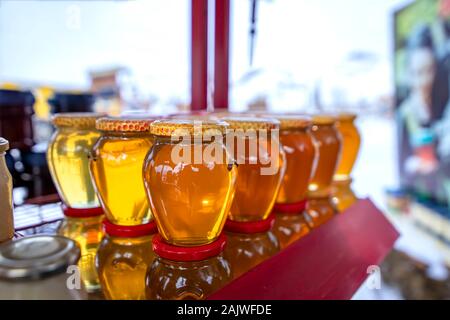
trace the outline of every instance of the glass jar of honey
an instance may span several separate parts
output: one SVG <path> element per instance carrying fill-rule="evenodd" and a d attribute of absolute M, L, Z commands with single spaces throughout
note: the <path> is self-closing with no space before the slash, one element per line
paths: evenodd
<path fill-rule="evenodd" d="M 344 211 L 358 201 L 358 199 L 354 193 L 351 187 L 352 179 L 350 178 L 346 178 L 348 179 L 336 180 L 333 183 L 331 192 L 332 196 L 332 201 L 336 209 L 340 212 Z"/>
<path fill-rule="evenodd" d="M 276 216 L 272 215 L 265 220 L 240 222 L 236 221 L 228 220 L 225 227 L 227 238 L 227 244 L 224 253 L 224 257 L 230 265 L 231 270 L 234 280 L 257 265 L 277 253 L 280 249 L 279 241 L 271 231 Z"/>
<path fill-rule="evenodd" d="M 203 300 L 222 287 L 231 280 L 231 273 L 229 265 L 222 255 L 226 241 L 226 237 L 222 234 L 218 239 L 211 243 L 194 247 L 181 247 L 167 244 L 159 234 L 153 237 L 153 250 L 157 256 L 153 263 L 148 270 L 146 280 L 146 295 L 147 299 L 167 300 Z"/>
<path fill-rule="evenodd" d="M 7 241 L 12 239 L 14 235 L 14 225 L 12 189 L 12 178 L 10 174 L 6 165 L 5 157 L 5 153 L 9 148 L 9 143 L 5 138 L 0 137 L 0 222 L 0 243 Z"/>
<path fill-rule="evenodd" d="M 310 130 L 311 126 L 311 121 L 309 117 L 303 116 L 290 116 L 273 116 L 280 121 L 280 139 L 286 160 L 286 167 L 285 172 L 276 202 L 275 209 L 276 212 L 283 212 L 284 205 L 290 208 L 295 204 L 302 204 L 306 197 L 308 187 L 308 183 L 315 167 L 315 162 L 316 150 Z"/>
<path fill-rule="evenodd" d="M 305 218 L 311 228 L 318 227 L 330 219 L 335 214 L 335 210 L 330 198 L 330 190 L 334 174 L 338 163 L 341 145 L 341 138 L 335 126 L 335 118 L 330 115 L 315 115 L 313 118 L 313 125 L 311 130 L 317 149 L 318 154 L 317 159 L 317 164 L 308 186 L 308 203 Z"/>
<path fill-rule="evenodd" d="M 167 243 L 179 246 L 197 246 L 211 243 L 219 237 L 227 217 L 234 195 L 237 170 L 224 144 L 224 135 L 228 124 L 218 121 L 202 121 L 173 119 L 174 120 L 157 120 L 151 124 L 150 129 L 155 138 L 154 144 L 147 156 L 144 169 L 144 180 L 149 201 L 160 234 Z"/>
<path fill-rule="evenodd" d="M 280 248 L 283 249 L 308 234 L 310 230 L 303 214 L 306 209 L 307 201 L 305 200 L 293 206 L 283 206 L 283 212 L 278 212 L 276 215 L 275 221 L 273 229 L 273 233 L 279 241 Z M 302 214 L 299 214 L 300 211 Z"/>
<path fill-rule="evenodd" d="M 106 235 L 102 241 L 97 254 L 96 263 L 100 281 L 102 286 L 102 290 L 105 297 L 110 300 L 144 300 L 146 297 L 146 291 L 145 282 L 147 270 L 154 260 L 154 255 L 151 242 L 154 235 L 157 231 L 154 221 L 143 225 L 131 226 L 125 226 L 115 225 L 105 219 L 104 226 Z"/>
<path fill-rule="evenodd" d="M 341 113 L 337 115 L 337 119 L 336 126 L 340 134 L 342 141 L 342 146 L 341 150 L 340 157 L 336 171 L 334 175 L 334 180 L 345 180 L 350 177 L 350 175 L 357 157 L 360 146 L 360 135 L 356 126 L 354 122 L 356 118 L 356 114 L 350 113 Z"/>
<path fill-rule="evenodd" d="M 279 122 L 274 119 L 235 117 L 226 117 L 221 119 L 228 123 L 229 127 L 226 137 L 226 142 L 228 149 L 237 165 L 237 173 L 236 190 L 228 218 L 234 221 L 257 221 L 267 219 L 271 212 L 277 196 L 280 187 L 284 172 L 284 163 L 281 156 L 281 147 L 279 141 Z"/>
<path fill-rule="evenodd" d="M 119 225 L 139 225 L 148 223 L 152 217 L 145 192 L 142 174 L 145 156 L 153 145 L 153 139 L 149 132 L 149 127 L 153 119 L 147 118 L 130 118 L 103 118 L 98 120 L 96 126 L 101 132 L 101 136 L 93 148 L 90 164 L 91 173 L 99 197 L 107 218 L 111 223 Z"/>
<path fill-rule="evenodd" d="M 95 259 L 99 245 L 103 237 L 102 221 L 104 217 L 101 208 L 97 208 L 98 214 L 96 215 L 92 215 L 92 210 L 88 209 L 85 212 L 89 215 L 84 217 L 80 217 L 80 213 L 84 209 L 73 209 L 69 207 L 65 207 L 64 212 L 66 216 L 58 230 L 58 234 L 71 239 L 77 242 L 81 251 L 80 261 L 78 261 L 78 265 L 82 281 L 87 292 L 91 293 L 99 291 L 100 287 L 100 284 L 95 264 Z"/>
<path fill-rule="evenodd" d="M 69 207 L 75 209 L 82 209 L 93 208 L 94 211 L 100 206 L 91 179 L 89 172 L 89 155 L 93 146 L 99 137 L 101 133 L 95 129 L 95 121 L 103 115 L 92 113 L 60 113 L 52 117 L 53 123 L 57 129 L 50 142 L 47 153 L 47 158 L 51 174 L 59 194 L 63 202 Z"/>

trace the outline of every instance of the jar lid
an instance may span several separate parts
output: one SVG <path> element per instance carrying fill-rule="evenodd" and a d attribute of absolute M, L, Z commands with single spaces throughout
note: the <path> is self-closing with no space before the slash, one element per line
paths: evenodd
<path fill-rule="evenodd" d="M 9 148 L 9 144 L 8 140 L 4 139 L 5 138 L 0 137 L 0 152 L 4 152 L 8 150 Z"/>
<path fill-rule="evenodd" d="M 227 116 L 220 119 L 229 124 L 229 129 L 236 130 L 275 130 L 280 128 L 280 123 L 277 119 L 263 118 L 244 117 L 232 116 L 234 117 Z"/>
<path fill-rule="evenodd" d="M 72 265 L 76 265 L 80 257 L 80 250 L 75 241 L 61 236 L 40 235 L 38 236 L 32 236 L 10 241 L 0 245 L 0 279 L 14 281 L 20 280 L 41 279 L 52 275 L 66 272 L 68 266 Z"/>
<path fill-rule="evenodd" d="M 342 112 L 337 114 L 337 119 L 341 121 L 352 121 L 356 119 L 357 115 L 356 113 L 350 112 Z"/>
<path fill-rule="evenodd" d="M 276 203 L 274 206 L 273 211 L 274 213 L 293 214 L 302 214 L 303 212 L 306 208 L 307 204 L 307 200 L 303 200 L 295 203 Z"/>
<path fill-rule="evenodd" d="M 105 219 L 103 222 L 104 229 L 107 234 L 114 237 L 128 238 L 132 238 L 141 237 L 157 233 L 157 227 L 154 221 L 144 224 L 132 226 L 128 226 L 113 224 L 109 220 Z"/>
<path fill-rule="evenodd" d="M 91 129 L 95 130 L 95 124 L 96 120 L 106 115 L 99 113 L 83 112 L 78 113 L 61 113 L 55 114 L 52 118 L 52 123 L 57 127 L 70 127 L 80 129 Z"/>
<path fill-rule="evenodd" d="M 68 205 L 63 204 L 62 207 L 63 212 L 65 216 L 76 218 L 83 218 L 99 216 L 103 214 L 104 212 L 102 208 L 101 207 L 87 208 L 73 208 L 66 206 Z"/>
<path fill-rule="evenodd" d="M 13 89 L 0 89 L 0 104 L 2 107 L 13 106 L 31 106 L 34 104 L 35 100 L 34 95 L 29 91 L 24 91 Z"/>
<path fill-rule="evenodd" d="M 247 234 L 260 233 L 268 231 L 272 228 L 276 217 L 272 214 L 266 219 L 257 221 L 234 221 L 229 219 L 226 221 L 225 228 L 226 231 L 236 233 L 243 233 Z"/>
<path fill-rule="evenodd" d="M 273 118 L 279 121 L 280 123 L 280 130 L 288 130 L 305 129 L 310 127 L 311 125 L 311 119 L 309 116 L 303 115 L 293 115 L 273 114 L 265 114 L 261 116 L 264 118 Z"/>
<path fill-rule="evenodd" d="M 109 117 L 98 119 L 96 123 L 96 128 L 101 131 L 118 132 L 149 132 L 150 128 L 150 124 L 160 117 L 152 117 L 119 117 L 115 118 Z"/>
<path fill-rule="evenodd" d="M 218 255 L 224 250 L 226 243 L 226 236 L 222 233 L 217 240 L 209 244 L 199 246 L 185 247 L 171 245 L 165 242 L 159 234 L 153 237 L 152 243 L 153 247 L 153 251 L 160 257 L 166 259 L 174 261 L 200 261 L 208 259 L 214 257 Z"/>
<path fill-rule="evenodd" d="M 214 135 L 223 135 L 226 133 L 226 129 L 230 126 L 226 122 L 215 120 L 200 120 L 178 119 L 170 119 L 166 120 L 157 120 L 153 122 L 150 126 L 150 131 L 153 135 L 169 137 L 173 135 L 186 136 L 194 136 L 203 134 Z"/>
<path fill-rule="evenodd" d="M 312 118 L 313 125 L 331 125 L 335 123 L 337 119 L 337 117 L 330 114 L 315 114 L 317 115 L 313 115 Z"/>

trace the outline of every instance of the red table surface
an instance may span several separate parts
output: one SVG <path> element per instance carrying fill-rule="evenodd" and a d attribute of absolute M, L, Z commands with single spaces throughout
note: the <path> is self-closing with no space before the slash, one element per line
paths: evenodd
<path fill-rule="evenodd" d="M 212 295 L 209 299 L 216 300 L 222 299 L 226 300 L 307 299 L 350 299 L 368 276 L 368 266 L 379 265 L 392 248 L 399 234 L 386 218 L 368 198 L 359 201 L 345 212 L 336 216 L 325 224 L 243 275 Z"/>

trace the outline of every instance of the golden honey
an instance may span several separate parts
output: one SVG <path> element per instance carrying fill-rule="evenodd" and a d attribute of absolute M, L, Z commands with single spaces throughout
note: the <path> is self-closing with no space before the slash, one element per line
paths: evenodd
<path fill-rule="evenodd" d="M 315 166 L 315 161 L 316 149 L 310 131 L 311 123 L 309 117 L 299 116 L 273 116 L 280 121 L 280 139 L 286 159 L 286 168 L 276 202 L 282 204 L 296 203 L 305 199 L 309 181 Z"/>
<path fill-rule="evenodd" d="M 88 292 L 94 292 L 100 290 L 100 284 L 97 271 L 95 264 L 95 259 L 99 245 L 103 237 L 103 230 L 102 225 L 103 215 L 80 218 L 70 217 L 66 216 L 61 225 L 58 231 L 59 234 L 77 242 L 81 251 L 81 256 L 78 265 L 80 271 L 81 279 L 85 287 Z"/>
<path fill-rule="evenodd" d="M 153 119 L 135 118 L 102 118 L 97 121 L 97 128 L 103 133 L 94 147 L 90 163 L 91 174 L 98 194 L 108 220 L 116 225 L 137 225 L 144 224 L 151 220 L 151 215 L 144 187 L 142 176 L 142 171 L 145 157 L 152 146 L 153 140 L 149 132 L 149 126 Z"/>
<path fill-rule="evenodd" d="M 339 158 L 341 142 L 339 134 L 335 126 L 335 120 L 333 117 L 325 115 L 318 115 L 313 117 L 313 125 L 311 131 L 313 137 L 318 151 L 317 164 L 308 186 L 309 192 L 310 195 L 319 196 L 325 196 L 329 195 L 329 191 L 337 165 Z"/>
<path fill-rule="evenodd" d="M 269 229 L 269 231 L 254 233 L 241 233 L 227 232 L 227 245 L 224 251 L 224 258 L 226 259 L 230 266 L 233 277 L 235 279 L 275 254 L 281 249 L 278 241 L 274 234 Z"/>
<path fill-rule="evenodd" d="M 280 248 L 283 249 L 308 234 L 310 230 L 303 214 L 289 214 L 277 213 L 274 226 L 272 231 L 278 240 L 280 245 Z"/>
<path fill-rule="evenodd" d="M 158 229 L 165 241 L 171 244 L 182 246 L 195 246 L 212 242 L 217 239 L 222 230 L 228 214 L 234 194 L 237 170 L 230 157 L 222 139 L 228 124 L 217 121 L 203 121 L 201 128 L 192 120 L 184 120 L 174 119 L 154 121 L 151 125 L 151 132 L 155 137 L 155 142 L 146 159 L 144 171 L 144 178 L 147 194 Z"/>
<path fill-rule="evenodd" d="M 91 208 L 100 206 L 91 179 L 89 172 L 89 155 L 93 146 L 99 138 L 100 134 L 95 128 L 95 121 L 102 115 L 91 113 L 59 113 L 54 116 L 52 120 L 57 129 L 50 142 L 47 153 L 47 158 L 51 174 L 56 187 L 61 198 L 66 205 L 73 208 Z"/>
<path fill-rule="evenodd" d="M 230 267 L 222 252 L 225 245 L 225 238 L 223 235 L 213 242 L 209 244 L 195 247 L 179 247 L 166 244 L 159 234 L 153 238 L 153 248 L 157 257 L 148 270 L 146 278 L 146 299 L 169 300 L 201 300 L 205 299 L 228 283 L 232 279 Z"/>
<path fill-rule="evenodd" d="M 308 201 L 307 208 L 305 214 L 305 218 L 310 228 L 316 228 L 323 224 L 332 218 L 336 212 L 330 198 L 330 190 L 333 178 L 339 157 L 341 144 L 340 136 L 335 126 L 335 118 L 327 115 L 315 115 L 313 119 L 312 133 L 318 152 L 317 165 L 309 184 Z"/>
<path fill-rule="evenodd" d="M 266 219 L 270 215 L 280 187 L 284 171 L 284 164 L 282 160 L 279 140 L 279 121 L 272 119 L 258 119 L 238 117 L 227 117 L 221 119 L 230 125 L 226 140 L 231 154 L 238 164 L 238 171 L 235 194 L 229 215 L 229 219 L 239 221 L 254 221 Z"/>
<path fill-rule="evenodd" d="M 155 257 L 151 246 L 152 235 L 137 237 L 118 237 L 106 235 L 99 248 L 96 262 L 100 281 L 102 285 L 102 290 L 106 298 L 110 300 L 144 300 L 146 296 L 145 280 L 148 267 L 151 265 Z"/>
<path fill-rule="evenodd" d="M 341 136 L 342 142 L 342 148 L 338 165 L 334 176 L 334 180 L 344 180 L 350 177 L 350 175 L 357 157 L 360 146 L 360 135 L 354 122 L 356 118 L 356 114 L 346 113 L 342 113 L 337 116 L 338 121 L 336 122 L 336 126 Z"/>
<path fill-rule="evenodd" d="M 331 192 L 332 196 L 332 201 L 334 205 L 339 212 L 343 212 L 344 211 L 358 201 L 358 200 L 351 187 L 352 178 L 348 178 L 344 180 L 335 180 L 333 183 Z"/>

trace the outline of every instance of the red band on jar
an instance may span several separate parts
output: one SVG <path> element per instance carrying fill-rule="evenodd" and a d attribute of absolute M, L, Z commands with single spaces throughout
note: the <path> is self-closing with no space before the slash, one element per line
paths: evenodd
<path fill-rule="evenodd" d="M 104 229 L 107 234 L 114 237 L 131 238 L 146 236 L 151 235 L 157 233 L 157 227 L 154 221 L 144 224 L 132 226 L 127 226 L 114 224 L 109 221 L 106 218 L 103 222 Z"/>
<path fill-rule="evenodd" d="M 248 234 L 265 232 L 270 230 L 274 224 L 275 218 L 274 214 L 271 214 L 267 219 L 256 221 L 234 221 L 229 219 L 226 221 L 225 228 L 226 231 L 236 233 L 243 233 Z"/>
<path fill-rule="evenodd" d="M 307 200 L 302 200 L 302 201 L 294 203 L 287 203 L 285 204 L 281 203 L 277 203 L 275 204 L 272 212 L 276 213 L 291 214 L 301 214 L 306 208 L 307 204 Z"/>
<path fill-rule="evenodd" d="M 226 243 L 226 236 L 222 233 L 217 240 L 209 244 L 197 246 L 188 247 L 184 247 L 172 245 L 165 242 L 159 234 L 154 236 L 152 241 L 153 247 L 154 252 L 160 257 L 166 259 L 174 261 L 200 261 L 208 259 L 214 257 L 218 255 L 224 250 Z"/>
<path fill-rule="evenodd" d="M 64 204 L 62 206 L 63 214 L 68 217 L 79 218 L 85 218 L 99 216 L 103 214 L 104 212 L 102 208 L 101 207 L 89 208 L 73 208 L 69 207 Z"/>

